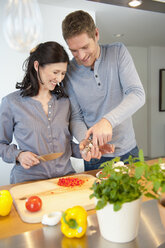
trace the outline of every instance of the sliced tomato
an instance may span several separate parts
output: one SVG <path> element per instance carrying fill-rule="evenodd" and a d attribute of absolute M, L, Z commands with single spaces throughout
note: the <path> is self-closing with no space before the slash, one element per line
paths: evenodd
<path fill-rule="evenodd" d="M 42 202 L 41 198 L 40 198 L 37 196 L 32 196 L 30 197 L 29 197 L 26 201 L 25 205 L 28 211 L 33 212 L 39 211 L 40 210 L 42 206 Z"/>

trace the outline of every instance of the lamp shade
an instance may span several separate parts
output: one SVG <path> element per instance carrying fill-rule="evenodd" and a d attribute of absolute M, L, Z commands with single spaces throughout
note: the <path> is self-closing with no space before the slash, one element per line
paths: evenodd
<path fill-rule="evenodd" d="M 132 0 L 128 3 L 129 5 L 129 6 L 133 7 L 137 7 L 141 5 L 142 4 L 142 0 Z"/>
<path fill-rule="evenodd" d="M 9 0 L 5 8 L 4 12 L 3 29 L 6 41 L 10 47 L 18 51 L 28 51 L 32 48 L 38 43 L 41 38 L 42 32 L 42 19 L 40 9 L 37 0 Z"/>

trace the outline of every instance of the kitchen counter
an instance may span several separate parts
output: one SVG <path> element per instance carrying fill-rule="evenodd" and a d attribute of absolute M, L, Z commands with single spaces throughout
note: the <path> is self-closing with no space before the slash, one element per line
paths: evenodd
<path fill-rule="evenodd" d="M 6 238 L 0 240 L 0 248 L 9 248 L 13 247 L 18 248 L 47 248 L 45 247 L 54 248 L 109 248 L 165 248 L 165 231 L 161 223 L 157 207 L 157 200 L 151 200 L 142 203 L 141 214 L 138 236 L 130 242 L 126 243 L 116 243 L 110 242 L 104 239 L 100 234 L 97 218 L 96 214 L 88 215 L 88 226 L 87 231 L 85 236 L 79 239 L 74 238 L 70 239 L 66 238 L 61 232 L 60 228 L 60 224 L 52 227 L 43 226 L 42 228 Z"/>
<path fill-rule="evenodd" d="M 25 223 L 21 220 L 13 204 L 11 211 L 9 215 L 5 217 L 0 217 L 0 239 L 7 238 L 15 235 L 22 234 L 26 232 L 43 229 L 43 225 L 39 223 L 35 224 L 31 224 Z M 12 187 L 16 185 L 7 185 L 5 186 L 0 186 L 0 190 L 5 189 L 9 190 Z M 85 174 L 89 174 L 95 176 L 96 174 L 99 170 L 94 170 L 92 171 L 84 172 Z M 89 218 L 92 218 L 92 216 L 95 216 L 95 210 L 89 210 L 88 212 Z M 147 164 L 152 164 L 157 160 L 151 160 L 147 162 L 149 163 Z M 144 197 L 143 198 L 143 202 L 149 199 Z M 163 161 L 165 162 L 165 158 Z M 38 247 L 40 246 L 36 246 L 34 247 Z M 71 245 L 70 247 L 72 247 Z"/>
<path fill-rule="evenodd" d="M 8 237 L 19 234 L 25 232 L 34 230 L 42 228 L 43 226 L 41 223 L 31 224 L 23 222 L 18 214 L 14 205 L 13 203 L 11 211 L 9 215 L 5 217 L 0 216 L 0 239 Z M 20 184 L 10 184 L 12 185 L 0 186 L 0 190 L 4 189 L 8 190 L 14 186 L 19 185 Z M 96 176 L 96 173 L 100 170 L 92 170 L 94 171 L 82 172 L 85 174 L 89 174 L 95 176 Z M 95 213 L 95 210 L 89 210 L 88 213 L 88 215 Z"/>

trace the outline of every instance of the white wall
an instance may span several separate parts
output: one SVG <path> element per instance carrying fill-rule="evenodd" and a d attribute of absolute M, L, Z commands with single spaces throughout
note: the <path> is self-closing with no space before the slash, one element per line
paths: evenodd
<path fill-rule="evenodd" d="M 159 112 L 159 69 L 165 68 L 165 47 L 150 47 L 148 55 L 149 55 L 149 64 L 148 68 L 149 78 L 148 88 L 149 98 L 148 107 L 149 113 L 148 111 L 149 134 L 149 138 L 150 138 L 148 146 L 149 152 L 149 156 L 153 157 L 157 157 L 165 156 L 165 112 Z"/>
<path fill-rule="evenodd" d="M 139 74 L 145 90 L 146 94 L 146 103 L 133 117 L 134 127 L 136 135 L 137 143 L 144 151 L 145 156 L 152 158 L 159 157 L 165 157 L 165 112 L 159 112 L 159 70 L 165 67 L 165 47 L 151 47 L 147 48 L 129 47 L 128 48 L 134 60 L 137 70 Z"/>
<path fill-rule="evenodd" d="M 144 88 L 146 95 L 146 102 L 144 106 L 136 112 L 133 116 L 133 124 L 135 132 L 136 140 L 139 148 L 143 149 L 144 155 L 147 156 L 148 156 L 148 121 L 147 115 L 148 107 L 147 101 L 148 103 L 148 86 L 147 88 L 148 82 L 148 77 L 147 73 L 148 69 L 148 61 L 147 59 L 148 55 L 148 51 L 146 47 L 128 47 L 128 49 L 133 59 L 138 73 Z"/>

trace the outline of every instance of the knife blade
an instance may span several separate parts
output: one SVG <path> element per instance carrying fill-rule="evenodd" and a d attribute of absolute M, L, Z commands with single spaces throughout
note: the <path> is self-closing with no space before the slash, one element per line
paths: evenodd
<path fill-rule="evenodd" d="M 53 160 L 59 158 L 61 155 L 62 157 L 63 152 L 59 153 L 51 153 L 38 156 L 38 160 L 39 159 L 45 162 L 46 161 Z"/>

